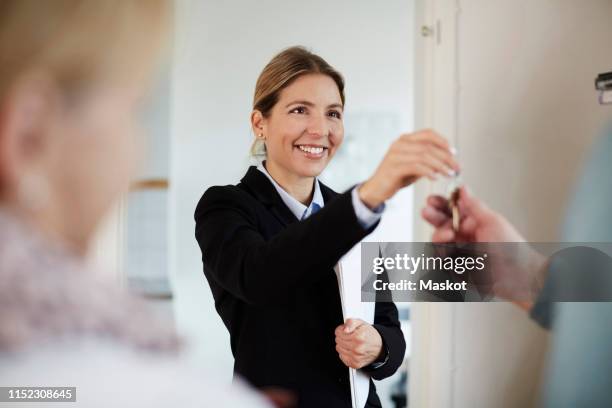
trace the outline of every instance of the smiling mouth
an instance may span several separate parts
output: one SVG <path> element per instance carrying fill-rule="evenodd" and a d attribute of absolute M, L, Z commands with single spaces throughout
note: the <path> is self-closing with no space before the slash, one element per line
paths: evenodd
<path fill-rule="evenodd" d="M 307 158 L 312 159 L 317 159 L 321 158 L 326 155 L 327 150 L 328 152 L 328 147 L 324 146 L 316 145 L 294 145 L 294 147 L 298 148 Z"/>
<path fill-rule="evenodd" d="M 296 147 L 305 153 L 308 153 L 314 155 L 322 155 L 327 149 L 328 151 L 328 147 L 323 146 L 311 145 L 295 145 L 295 147 Z"/>

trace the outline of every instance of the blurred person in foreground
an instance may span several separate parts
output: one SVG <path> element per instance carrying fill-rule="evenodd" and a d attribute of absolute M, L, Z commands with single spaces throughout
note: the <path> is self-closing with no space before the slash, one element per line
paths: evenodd
<path fill-rule="evenodd" d="M 155 319 L 141 301 L 126 294 L 110 282 L 101 281 L 85 264 L 85 254 L 101 219 L 126 189 L 141 150 L 136 116 L 168 30 L 171 4 L 163 0 L 51 0 L 0 0 L 0 386 L 77 386 L 77 402 L 65 406 L 165 406 L 175 402 L 183 406 L 247 407 L 267 405 L 240 385 L 236 389 L 212 384 L 210 379 L 179 361 L 181 346 L 169 325 Z"/>
<path fill-rule="evenodd" d="M 579 180 L 564 223 L 561 242 L 585 243 L 576 247 L 563 250 L 549 260 L 534 252 L 523 256 L 535 261 L 516 265 L 504 269 L 506 281 L 533 281 L 538 290 L 532 301 L 515 303 L 530 314 L 533 319 L 544 328 L 553 330 L 552 348 L 549 354 L 542 405 L 548 407 L 608 407 L 612 405 L 610 394 L 612 387 L 612 303 L 606 300 L 612 299 L 612 263 L 609 256 L 589 247 L 587 243 L 612 244 L 612 182 L 609 176 L 612 170 L 612 127 L 595 145 Z M 436 228 L 431 239 L 435 243 L 464 242 L 525 242 L 525 239 L 505 217 L 491 209 L 463 187 L 460 192 L 459 205 L 461 220 L 459 231 L 454 232 L 446 198 L 439 196 L 430 196 L 422 213 L 423 217 Z M 509 292 L 497 292 L 498 297 L 516 301 L 516 294 Z M 569 301 L 573 296 L 581 301 Z"/>

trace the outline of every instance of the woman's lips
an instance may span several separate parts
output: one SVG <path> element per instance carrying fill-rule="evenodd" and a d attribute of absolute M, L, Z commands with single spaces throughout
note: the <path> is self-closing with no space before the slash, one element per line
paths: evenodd
<path fill-rule="evenodd" d="M 312 145 L 295 145 L 294 147 L 302 153 L 306 158 L 315 160 L 323 158 L 327 155 L 328 148 L 324 146 Z"/>

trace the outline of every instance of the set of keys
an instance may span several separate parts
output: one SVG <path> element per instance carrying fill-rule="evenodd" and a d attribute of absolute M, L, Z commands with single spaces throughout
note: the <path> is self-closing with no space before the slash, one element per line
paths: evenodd
<path fill-rule="evenodd" d="M 459 232 L 460 220 L 460 215 L 458 206 L 458 202 L 460 193 L 459 194 L 459 189 L 457 186 L 452 192 L 449 198 L 449 209 L 451 213 L 452 223 L 452 227 L 455 232 Z"/>
<path fill-rule="evenodd" d="M 461 178 L 459 173 L 456 173 L 453 178 L 449 183 L 447 188 L 448 202 L 448 209 L 450 213 L 452 222 L 452 227 L 455 232 L 459 232 L 460 222 L 460 214 L 458 204 L 460 196 L 460 188 L 462 183 Z"/>

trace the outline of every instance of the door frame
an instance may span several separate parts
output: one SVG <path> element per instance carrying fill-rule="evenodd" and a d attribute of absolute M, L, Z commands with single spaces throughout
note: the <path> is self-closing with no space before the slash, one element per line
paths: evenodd
<path fill-rule="evenodd" d="M 459 0 L 415 0 L 416 21 L 415 52 L 415 129 L 427 128 L 434 129 L 449 140 L 452 146 L 457 146 L 457 126 L 459 114 L 458 103 L 459 90 L 457 54 L 459 16 L 460 12 Z M 411 304 L 412 328 L 409 391 L 409 406 L 424 407 L 452 407 L 454 403 L 455 350 L 454 346 L 455 326 L 455 310 L 452 303 L 429 303 L 421 302 Z M 421 219 L 420 210 L 428 195 L 435 191 L 433 183 L 426 181 L 415 184 L 414 195 L 415 210 L 414 215 L 414 233 L 415 241 L 429 242 L 433 230 Z"/>

